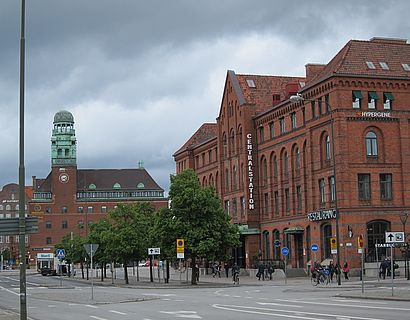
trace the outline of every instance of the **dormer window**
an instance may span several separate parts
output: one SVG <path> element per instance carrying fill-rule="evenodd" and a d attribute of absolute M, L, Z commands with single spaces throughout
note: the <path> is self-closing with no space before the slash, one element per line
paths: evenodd
<path fill-rule="evenodd" d="M 405 71 L 410 71 L 410 67 L 409 64 L 405 63 L 403 63 L 402 66 Z"/>
<path fill-rule="evenodd" d="M 377 93 L 373 91 L 369 91 L 371 92 L 368 92 L 368 108 L 371 109 L 376 109 L 376 103 L 378 99 Z"/>
<path fill-rule="evenodd" d="M 366 61 L 366 64 L 369 69 L 376 69 L 376 68 L 373 62 L 369 61 Z"/>
<path fill-rule="evenodd" d="M 119 183 L 115 183 L 113 186 L 113 189 L 121 189 L 121 185 Z"/>
<path fill-rule="evenodd" d="M 142 183 L 138 183 L 137 188 L 137 189 L 141 189 L 145 188 L 145 185 Z"/>
<path fill-rule="evenodd" d="M 389 70 L 389 67 L 387 63 L 385 62 L 379 62 L 380 65 L 383 70 Z"/>
<path fill-rule="evenodd" d="M 97 189 L 96 188 L 96 185 L 92 183 L 92 184 L 89 185 L 88 189 L 93 190 Z"/>
<path fill-rule="evenodd" d="M 254 80 L 250 79 L 248 79 L 246 80 L 248 87 L 253 88 L 257 87 L 256 86 L 254 82 Z"/>

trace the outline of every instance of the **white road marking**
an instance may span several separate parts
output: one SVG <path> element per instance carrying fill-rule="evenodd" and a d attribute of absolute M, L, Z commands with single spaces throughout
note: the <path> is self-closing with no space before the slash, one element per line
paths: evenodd
<path fill-rule="evenodd" d="M 201 319 L 202 319 L 202 317 L 198 315 L 196 311 L 160 311 L 160 313 L 163 313 L 173 315 L 176 317 L 184 318 Z"/>
<path fill-rule="evenodd" d="M 363 303 L 363 301 L 361 300 L 356 300 L 340 299 L 332 299 L 332 301 L 341 302 L 348 302 L 359 303 Z M 378 302 L 366 301 L 366 304 L 379 304 L 377 305 L 384 304 L 390 304 L 386 302 L 376 301 Z"/>
<path fill-rule="evenodd" d="M 257 302 L 257 304 L 262 305 L 276 305 L 280 306 L 287 307 L 302 308 L 302 306 L 294 305 L 287 305 L 279 303 L 271 303 Z"/>
<path fill-rule="evenodd" d="M 114 310 L 110 310 L 108 311 L 116 314 L 124 315 L 127 315 L 127 313 L 122 312 Z"/>
<path fill-rule="evenodd" d="M 1 286 L 0 285 L 0 289 L 3 290 L 4 290 L 8 292 L 19 296 L 20 294 L 11 290 L 5 288 Z"/>
<path fill-rule="evenodd" d="M 359 305 L 347 304 L 332 304 L 328 302 L 323 302 L 304 301 L 298 300 L 278 299 L 273 299 L 277 301 L 292 302 L 300 303 L 318 305 L 334 306 L 343 307 L 352 307 L 357 308 L 374 309 L 391 310 L 406 311 L 410 311 L 410 309 L 408 308 L 391 307 L 383 306 L 380 307 L 376 306 Z"/>
<path fill-rule="evenodd" d="M 57 306 L 55 305 L 48 305 L 49 308 L 55 308 Z"/>
<path fill-rule="evenodd" d="M 95 319 L 100 320 L 107 320 L 107 319 L 95 316 L 91 316 L 89 317 Z"/>
<path fill-rule="evenodd" d="M 280 309 L 262 308 L 241 306 L 231 305 L 223 305 L 215 304 L 211 306 L 218 309 L 227 310 L 237 312 L 249 313 L 273 316 L 274 315 L 281 317 L 300 319 L 309 320 L 321 320 L 316 317 L 335 317 L 335 318 L 339 317 L 344 320 L 351 320 L 355 319 L 360 320 L 384 320 L 379 318 L 372 318 L 362 317 L 348 316 L 332 314 L 328 314 L 307 312 L 300 312 Z"/>
<path fill-rule="evenodd" d="M 166 294 L 150 293 L 143 293 L 143 295 L 150 296 L 158 296 L 165 297 L 176 296 L 176 294 Z"/>
<path fill-rule="evenodd" d="M 88 307 L 97 309 L 99 307 L 92 305 L 84 305 Z"/>

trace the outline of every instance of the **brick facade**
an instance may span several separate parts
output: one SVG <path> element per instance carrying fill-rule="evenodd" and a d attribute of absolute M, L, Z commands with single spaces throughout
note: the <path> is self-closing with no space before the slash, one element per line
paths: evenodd
<path fill-rule="evenodd" d="M 240 75 L 228 71 L 215 135 L 174 153 L 178 173 L 189 166 L 197 170 L 201 183 L 215 186 L 232 221 L 240 226 L 243 243 L 241 255 L 243 266 L 253 266 L 256 257 L 281 261 L 280 247 L 289 247 L 288 264 L 294 268 L 307 268 L 313 259 L 324 261 L 339 258 L 342 265 L 346 260 L 352 268 L 358 268 L 360 263 L 357 241 L 359 234 L 364 236 L 366 261 L 375 259 L 375 244 L 384 242 L 385 231 L 403 231 L 400 215 L 410 210 L 409 170 L 410 166 L 410 109 L 408 105 L 410 98 L 410 47 L 405 40 L 375 38 L 368 41 L 349 41 L 327 65 L 306 65 L 306 78 L 247 75 Z M 204 166 L 189 159 L 200 158 L 216 145 L 218 149 L 218 162 Z M 332 250 L 331 239 L 339 237 L 339 244 Z M 218 176 L 217 182 L 211 183 L 209 177 L 211 172 Z M 310 252 L 312 243 L 320 246 L 317 253 Z M 380 257 L 386 254 L 385 248 L 378 251 Z M 401 256 L 402 250 L 395 249 L 396 257 Z M 184 168 L 180 163 L 188 163 Z M 339 251 L 339 257 L 333 253 Z"/>

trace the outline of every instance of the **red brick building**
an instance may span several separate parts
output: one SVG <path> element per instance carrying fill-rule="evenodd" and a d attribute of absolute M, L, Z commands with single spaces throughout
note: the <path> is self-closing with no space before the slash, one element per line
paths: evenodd
<path fill-rule="evenodd" d="M 228 70 L 219 114 L 216 123 L 203 125 L 174 156 L 178 173 L 187 168 L 195 168 L 202 184 L 215 186 L 233 223 L 239 224 L 243 246 L 239 254 L 244 266 L 250 267 L 258 258 L 282 260 L 281 247 L 289 247 L 288 264 L 294 268 L 306 268 L 313 259 L 322 261 L 336 258 L 335 251 L 339 251 L 340 262 L 348 261 L 353 268 L 357 268 L 361 260 L 358 251 L 357 236 L 363 235 L 366 261 L 375 260 L 375 243 L 385 243 L 385 231 L 402 231 L 404 226 L 399 218 L 410 209 L 410 106 L 410 46 L 405 40 L 374 38 L 369 41 L 349 41 L 327 65 L 307 64 L 305 77 L 291 77 L 240 75 Z M 311 251 L 312 244 L 317 244 L 320 249 L 316 254 Z M 386 255 L 386 249 L 379 249 L 379 257 Z M 403 253 L 395 249 L 396 258 Z"/>
<path fill-rule="evenodd" d="M 39 233 L 31 235 L 30 249 L 33 257 L 37 254 L 54 252 L 54 245 L 60 241 L 62 237 L 72 232 L 82 236 L 87 236 L 89 225 L 105 216 L 110 210 L 116 207 L 118 203 L 150 202 L 156 208 L 168 206 L 168 200 L 164 195 L 164 191 L 153 179 L 140 163 L 138 169 L 78 169 L 76 161 L 76 140 L 74 126 L 74 119 L 71 113 L 66 111 L 62 111 L 55 114 L 51 142 L 51 171 L 45 179 L 39 179 L 33 176 L 33 197 L 29 204 L 29 211 L 31 215 L 39 217 Z"/>

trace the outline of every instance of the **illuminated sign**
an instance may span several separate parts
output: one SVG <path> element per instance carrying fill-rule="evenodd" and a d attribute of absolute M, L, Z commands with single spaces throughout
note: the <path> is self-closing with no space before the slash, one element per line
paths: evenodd
<path fill-rule="evenodd" d="M 252 210 L 256 207 L 255 206 L 253 195 L 254 184 L 253 183 L 253 151 L 252 138 L 252 134 L 248 132 L 247 137 L 247 162 L 248 172 L 249 184 L 248 189 L 249 187 L 249 193 L 248 208 Z"/>

